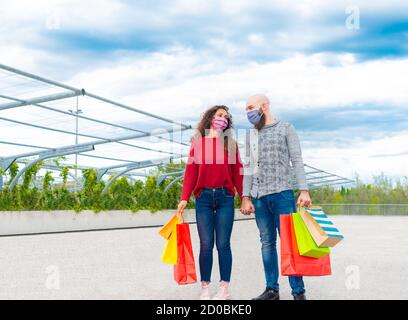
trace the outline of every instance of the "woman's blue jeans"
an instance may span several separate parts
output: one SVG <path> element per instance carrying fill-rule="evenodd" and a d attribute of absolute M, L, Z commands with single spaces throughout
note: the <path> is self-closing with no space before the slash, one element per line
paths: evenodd
<path fill-rule="evenodd" d="M 262 256 L 266 280 L 266 287 L 279 290 L 279 286 L 278 282 L 279 274 L 278 259 L 276 245 L 277 233 L 277 229 L 280 236 L 280 214 L 289 214 L 296 211 L 296 207 L 295 196 L 293 190 L 287 190 L 279 193 L 270 194 L 259 198 L 252 198 L 253 204 L 255 208 L 255 216 L 257 225 L 260 232 L 260 238 L 262 246 Z M 292 290 L 292 294 L 305 292 L 303 278 L 299 276 L 289 276 L 289 282 Z"/>
<path fill-rule="evenodd" d="M 200 249 L 199 260 L 201 281 L 210 282 L 213 262 L 213 256 L 214 238 L 218 254 L 220 275 L 221 281 L 230 281 L 232 265 L 232 255 L 230 243 L 231 234 L 234 220 L 234 198 L 228 190 L 224 188 L 204 188 L 196 200 L 196 215 L 197 227 L 200 240 Z"/>

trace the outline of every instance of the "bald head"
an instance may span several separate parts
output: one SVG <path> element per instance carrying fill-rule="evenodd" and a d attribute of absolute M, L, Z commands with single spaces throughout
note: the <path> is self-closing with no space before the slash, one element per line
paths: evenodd
<path fill-rule="evenodd" d="M 269 100 L 267 96 L 263 94 L 255 94 L 257 95 L 250 96 L 247 101 L 246 106 L 246 110 L 247 112 L 258 109 L 262 111 L 262 113 L 268 113 L 269 111 Z"/>
<path fill-rule="evenodd" d="M 267 96 L 263 94 L 255 94 L 257 95 L 250 96 L 247 101 L 247 105 L 259 105 L 268 104 L 269 106 L 269 100 Z"/>

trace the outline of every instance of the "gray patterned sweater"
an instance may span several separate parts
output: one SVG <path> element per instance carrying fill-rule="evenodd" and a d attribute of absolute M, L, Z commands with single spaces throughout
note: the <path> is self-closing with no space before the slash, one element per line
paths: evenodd
<path fill-rule="evenodd" d="M 278 120 L 272 124 L 264 126 L 261 130 L 251 129 L 246 137 L 246 144 L 244 160 L 243 196 L 251 196 L 257 198 L 270 194 L 297 188 L 301 190 L 308 190 L 299 139 L 292 124 Z M 293 184 L 295 179 L 297 185 Z"/>

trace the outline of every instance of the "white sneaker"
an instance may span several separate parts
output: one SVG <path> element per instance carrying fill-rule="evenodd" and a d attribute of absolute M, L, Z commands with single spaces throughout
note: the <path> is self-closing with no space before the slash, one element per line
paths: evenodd
<path fill-rule="evenodd" d="M 211 299 L 209 287 L 209 283 L 202 282 L 201 287 L 200 300 L 209 300 Z"/>
<path fill-rule="evenodd" d="M 221 281 L 218 292 L 217 293 L 213 298 L 213 300 L 230 300 L 231 298 L 229 291 L 229 283 L 224 281 Z"/>

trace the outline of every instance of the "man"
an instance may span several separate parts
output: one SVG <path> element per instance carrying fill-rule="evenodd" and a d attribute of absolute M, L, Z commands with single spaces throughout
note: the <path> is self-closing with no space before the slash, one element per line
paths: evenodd
<path fill-rule="evenodd" d="M 249 161 L 245 162 L 243 185 L 243 197 L 241 209 L 242 213 L 248 215 L 254 212 L 261 239 L 262 249 L 262 256 L 266 281 L 266 290 L 253 300 L 279 300 L 279 286 L 278 282 L 279 274 L 278 260 L 276 247 L 277 229 L 280 233 L 280 214 L 289 214 L 296 211 L 296 205 L 311 206 L 311 201 L 307 186 L 299 139 L 292 124 L 281 121 L 271 114 L 269 99 L 264 95 L 254 95 L 249 98 L 246 105 L 247 119 L 255 126 L 247 137 L 246 150 L 249 154 Z M 292 290 L 292 294 L 295 300 L 306 300 L 303 278 L 299 276 L 289 276 L 289 282 Z M 292 183 L 292 175 L 294 171 L 300 193 L 296 204 Z"/>

